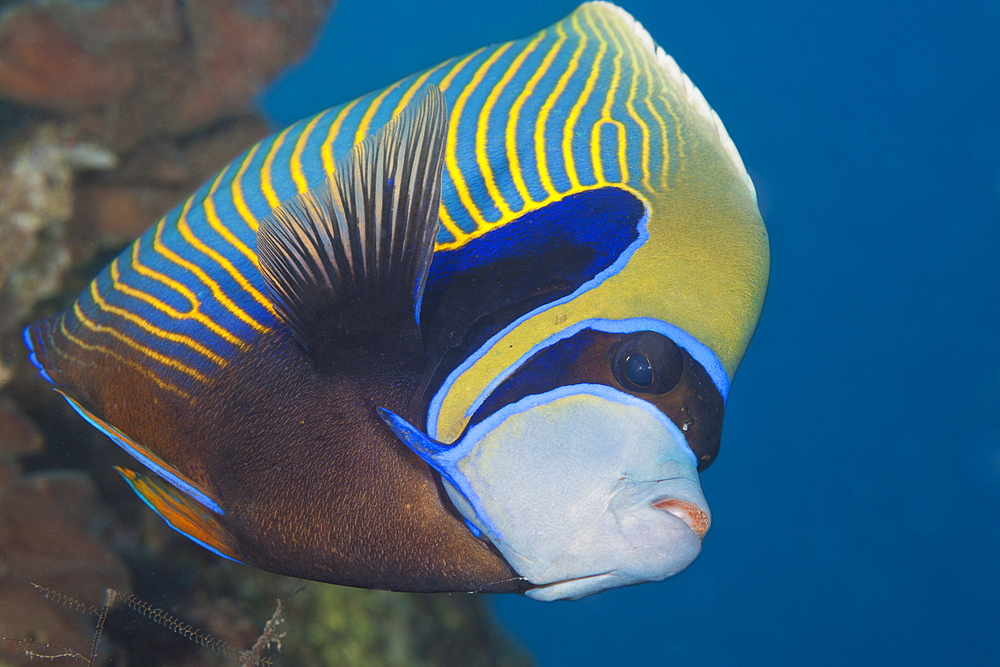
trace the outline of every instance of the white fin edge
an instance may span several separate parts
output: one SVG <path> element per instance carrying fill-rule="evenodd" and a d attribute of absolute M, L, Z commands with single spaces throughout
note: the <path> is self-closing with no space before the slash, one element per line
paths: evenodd
<path fill-rule="evenodd" d="M 687 101 L 695 111 L 707 121 L 715 130 L 721 145 L 740 175 L 751 194 L 756 206 L 757 198 L 755 187 L 747 171 L 740 155 L 717 113 L 712 109 L 701 92 L 679 67 L 673 57 L 666 53 L 661 46 L 657 45 L 643 26 L 625 10 L 613 3 L 602 0 L 595 0 L 584 4 L 601 6 L 613 12 L 620 17 L 625 24 L 630 27 L 636 36 L 656 58 L 657 63 L 668 77 L 675 82 L 683 89 Z"/>

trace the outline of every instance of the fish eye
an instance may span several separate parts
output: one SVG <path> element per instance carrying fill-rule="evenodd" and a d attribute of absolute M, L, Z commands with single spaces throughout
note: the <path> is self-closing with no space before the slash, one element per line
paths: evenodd
<path fill-rule="evenodd" d="M 653 370 L 651 364 L 643 353 L 635 351 L 627 355 L 623 362 L 623 371 L 628 380 L 634 384 L 641 387 L 647 387 L 652 384 L 653 376 Z"/>
<path fill-rule="evenodd" d="M 679 347 L 674 341 L 667 337 L 655 332 L 641 332 L 628 336 L 615 347 L 612 354 L 612 372 L 617 381 L 625 390 L 639 393 L 662 394 L 671 391 L 679 382 L 683 371 L 683 356 Z"/>

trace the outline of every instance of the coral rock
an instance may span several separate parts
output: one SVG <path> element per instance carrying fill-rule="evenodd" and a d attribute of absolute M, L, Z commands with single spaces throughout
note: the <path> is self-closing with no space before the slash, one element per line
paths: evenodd
<path fill-rule="evenodd" d="M 73 170 L 92 168 L 106 168 L 116 165 L 117 159 L 108 151 L 90 142 L 79 142 L 56 123 L 45 123 L 38 126 L 24 139 L 7 147 L 7 157 L 0 162 L 0 331 L 8 330 L 24 318 L 37 301 L 52 295 L 59 289 L 63 275 L 71 264 L 71 254 L 64 240 L 65 225 L 73 211 Z"/>
<path fill-rule="evenodd" d="M 6 10 L 0 21 L 0 96 L 64 116 L 79 116 L 86 129 L 118 152 L 136 147 L 143 138 L 157 134 L 184 135 L 209 125 L 217 118 L 250 112 L 253 98 L 287 63 L 303 55 L 330 2 L 326 0 L 279 0 L 252 2 L 221 0 L 182 3 L 171 0 L 112 0 L 103 3 L 55 2 L 21 2 Z"/>

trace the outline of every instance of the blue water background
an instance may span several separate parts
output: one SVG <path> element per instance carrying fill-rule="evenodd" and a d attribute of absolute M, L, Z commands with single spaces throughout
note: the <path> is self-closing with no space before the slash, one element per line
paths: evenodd
<path fill-rule="evenodd" d="M 721 454 L 702 480 L 715 518 L 699 561 L 673 580 L 566 603 L 544 604 L 509 595 L 491 600 L 503 620 L 546 666 L 616 664 L 685 665 L 1000 664 L 1000 12 L 1000 2 L 771 2 L 743 3 L 622 0 L 624 5 L 673 56 L 723 119 L 757 185 L 773 251 L 771 281 L 762 320 L 730 394 Z M 517 0 L 476 4 L 455 0 L 342 0 L 311 57 L 276 83 L 262 101 L 276 128 L 480 45 L 528 35 L 568 14 L 577 3 L 558 0 Z"/>

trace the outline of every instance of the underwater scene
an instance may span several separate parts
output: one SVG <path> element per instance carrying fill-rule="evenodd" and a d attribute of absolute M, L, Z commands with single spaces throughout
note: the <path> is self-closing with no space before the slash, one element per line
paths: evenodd
<path fill-rule="evenodd" d="M 0 3 L 0 666 L 53 665 L 686 665 L 997 664 L 1000 656 L 1000 87 L 1000 3 L 689 3 L 646 0 L 465 3 L 454 0 L 13 0 Z"/>

